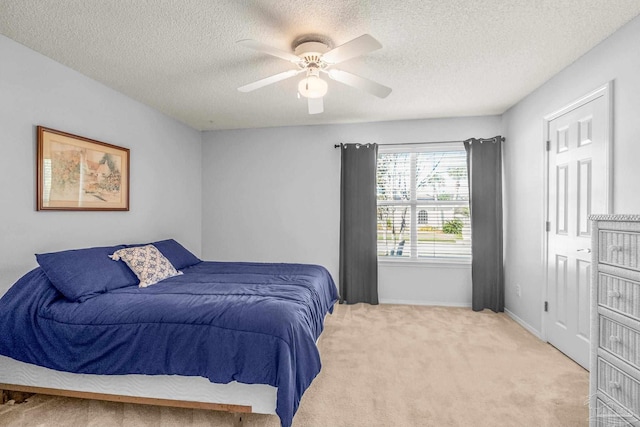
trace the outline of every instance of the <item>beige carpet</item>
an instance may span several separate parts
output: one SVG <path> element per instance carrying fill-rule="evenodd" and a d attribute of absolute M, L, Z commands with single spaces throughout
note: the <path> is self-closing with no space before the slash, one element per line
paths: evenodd
<path fill-rule="evenodd" d="M 358 304 L 351 306 L 339 305 L 332 316 L 327 317 L 326 328 L 319 342 L 323 365 L 322 371 L 305 394 L 294 420 L 295 427 L 382 426 L 587 426 L 588 373 L 557 350 L 537 339 L 505 315 L 486 311 L 477 313 L 461 308 L 385 305 L 373 306 Z M 36 395 L 21 405 L 0 405 L 0 426 L 233 426 L 238 419 L 232 414 L 198 410 L 164 408 L 142 405 L 111 403 Z M 249 414 L 242 417 L 242 426 L 278 427 L 278 416 Z"/>

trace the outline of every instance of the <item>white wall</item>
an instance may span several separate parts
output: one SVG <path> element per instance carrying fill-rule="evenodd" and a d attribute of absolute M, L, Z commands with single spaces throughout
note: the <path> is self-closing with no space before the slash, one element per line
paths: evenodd
<path fill-rule="evenodd" d="M 337 282 L 339 263 L 339 221 L 340 152 L 333 144 L 358 142 L 397 143 L 451 140 L 461 140 L 471 137 L 490 137 L 501 133 L 501 120 L 499 116 L 386 122 L 344 125 L 268 128 L 205 132 L 203 138 L 203 258 L 217 260 L 249 260 L 267 262 L 292 262 L 315 263 L 327 266 Z M 379 295 L 382 302 L 438 303 L 450 305 L 469 305 L 471 301 L 470 266 L 451 268 L 436 265 L 429 267 L 400 267 L 381 264 L 379 270 Z"/>
<path fill-rule="evenodd" d="M 201 244 L 201 133 L 31 50 L 0 35 L 0 235 L 0 295 L 18 278 L 37 265 L 33 253 L 126 242 L 140 242 L 173 237 L 199 255 Z M 48 127 L 129 148 L 131 152 L 131 194 L 129 212 L 59 212 L 35 210 L 36 125 Z"/>
<path fill-rule="evenodd" d="M 614 127 L 613 148 L 613 178 L 614 186 L 613 199 L 614 213 L 640 213 L 640 193 L 638 193 L 640 149 L 640 34 L 640 17 L 633 20 L 505 113 L 503 120 L 507 141 L 504 146 L 505 214 L 506 237 L 505 252 L 506 308 L 540 334 L 542 322 L 542 297 L 545 280 L 542 249 L 543 239 L 542 225 L 544 220 L 543 205 L 543 117 L 557 110 L 609 81 L 613 80 Z M 515 284 L 521 285 L 521 297 L 516 297 Z"/>

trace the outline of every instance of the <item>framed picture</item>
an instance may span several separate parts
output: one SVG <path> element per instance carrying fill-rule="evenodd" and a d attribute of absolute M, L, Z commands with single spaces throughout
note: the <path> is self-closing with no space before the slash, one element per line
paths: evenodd
<path fill-rule="evenodd" d="M 37 126 L 37 210 L 52 210 L 129 211 L 129 149 L 97 141 L 44 127 Z"/>

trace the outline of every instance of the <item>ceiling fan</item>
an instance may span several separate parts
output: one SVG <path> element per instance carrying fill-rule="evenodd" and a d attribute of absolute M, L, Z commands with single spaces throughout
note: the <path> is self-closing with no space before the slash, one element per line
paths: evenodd
<path fill-rule="evenodd" d="M 323 97 L 327 92 L 328 88 L 327 82 L 320 77 L 321 73 L 328 75 L 331 79 L 362 90 L 384 99 L 393 90 L 388 87 L 345 71 L 332 67 L 337 64 L 368 53 L 383 47 L 377 40 L 368 34 L 363 35 L 332 49 L 324 42 L 312 39 L 308 39 L 297 44 L 293 53 L 281 50 L 251 39 L 240 40 L 237 43 L 245 47 L 259 51 L 289 61 L 298 67 L 237 88 L 241 92 L 249 92 L 260 88 L 304 73 L 305 77 L 298 83 L 298 93 L 308 99 L 308 114 L 316 114 L 324 112 Z"/>

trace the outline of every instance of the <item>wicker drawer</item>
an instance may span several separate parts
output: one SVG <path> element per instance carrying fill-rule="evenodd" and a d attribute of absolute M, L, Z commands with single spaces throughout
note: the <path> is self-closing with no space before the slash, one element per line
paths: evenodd
<path fill-rule="evenodd" d="M 635 417 L 640 419 L 640 382 L 626 374 L 599 357 L 598 362 L 597 388 L 619 404 Z"/>
<path fill-rule="evenodd" d="M 630 280 L 625 279 L 602 273 L 599 273 L 598 280 L 598 304 L 613 310 L 627 315 L 635 319 L 640 321 L 640 283 Z"/>
<path fill-rule="evenodd" d="M 596 400 L 596 405 L 595 426 L 600 427 L 610 427 L 614 426 L 621 427 L 633 427 L 637 426 L 638 421 L 629 415 L 622 415 L 616 412 L 609 406 L 599 399 Z"/>
<path fill-rule="evenodd" d="M 640 254 L 638 250 L 640 239 L 640 233 L 628 232 L 623 232 L 607 230 L 601 230 L 599 233 L 599 242 L 598 249 L 600 262 L 623 267 L 635 270 L 640 271 Z"/>
<path fill-rule="evenodd" d="M 604 316 L 600 316 L 600 346 L 636 367 L 640 367 L 640 331 L 635 330 L 620 324 Z"/>

